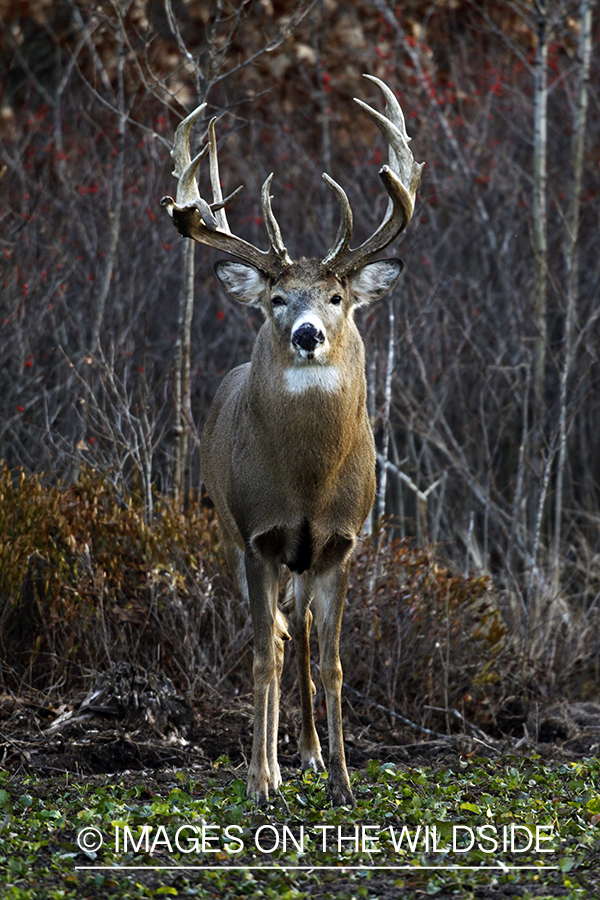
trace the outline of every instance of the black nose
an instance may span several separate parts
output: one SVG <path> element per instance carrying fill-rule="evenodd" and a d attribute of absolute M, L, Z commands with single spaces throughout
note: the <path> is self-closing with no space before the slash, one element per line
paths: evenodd
<path fill-rule="evenodd" d="M 292 337 L 292 343 L 294 347 L 309 352 L 313 352 L 318 345 L 323 343 L 325 339 L 323 332 L 310 323 L 306 322 L 297 328 Z"/>

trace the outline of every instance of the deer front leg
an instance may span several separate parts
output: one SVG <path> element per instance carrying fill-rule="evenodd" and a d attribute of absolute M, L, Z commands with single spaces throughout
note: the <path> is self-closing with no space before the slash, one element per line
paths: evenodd
<path fill-rule="evenodd" d="M 316 773 L 325 771 L 319 739 L 315 729 L 313 711 L 313 697 L 315 689 L 310 674 L 310 630 L 313 618 L 309 608 L 314 594 L 314 576 L 308 572 L 301 575 L 294 574 L 290 583 L 285 607 L 290 617 L 297 661 L 298 681 L 301 706 L 301 730 L 299 744 L 302 772 L 312 768 Z"/>
<path fill-rule="evenodd" d="M 350 785 L 345 759 L 342 727 L 341 694 L 343 676 L 339 655 L 339 642 L 343 609 L 348 583 L 349 561 L 342 560 L 327 572 L 317 575 L 315 583 L 315 610 L 319 644 L 321 677 L 326 697 L 329 743 L 328 794 L 334 806 L 348 805 L 354 807 L 355 802 Z"/>
<path fill-rule="evenodd" d="M 246 796 L 255 798 L 259 805 L 265 805 L 269 798 L 269 787 L 277 789 L 281 781 L 276 753 L 279 689 L 278 679 L 283 661 L 283 645 L 280 637 L 281 649 L 279 661 L 276 646 L 276 628 L 278 573 L 275 567 L 265 563 L 249 549 L 245 554 L 245 566 L 254 635 L 254 661 L 253 666 L 254 688 L 254 719 L 252 752 L 248 775 Z"/>
<path fill-rule="evenodd" d="M 274 643 L 275 647 L 275 672 L 269 687 L 267 706 L 267 754 L 270 777 L 269 787 L 275 791 L 279 790 L 282 780 L 277 755 L 280 696 L 280 683 L 284 660 L 285 647 L 284 642 L 290 639 L 286 619 L 277 608 L 275 616 Z"/>

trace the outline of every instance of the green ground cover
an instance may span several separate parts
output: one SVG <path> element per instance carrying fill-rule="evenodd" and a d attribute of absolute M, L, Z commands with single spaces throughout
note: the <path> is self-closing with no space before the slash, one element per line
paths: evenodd
<path fill-rule="evenodd" d="M 245 785 L 225 758 L 206 780 L 174 769 L 160 785 L 129 772 L 106 777 L 105 784 L 64 775 L 50 780 L 0 774 L 0 896 L 14 900 L 57 900 L 61 898 L 133 898 L 154 896 L 324 898 L 415 897 L 600 897 L 600 760 L 559 763 L 530 758 L 457 759 L 454 766 L 408 768 L 372 761 L 367 769 L 352 775 L 356 809 L 331 809 L 326 798 L 326 776 L 288 774 L 281 795 L 264 811 L 245 800 Z"/>

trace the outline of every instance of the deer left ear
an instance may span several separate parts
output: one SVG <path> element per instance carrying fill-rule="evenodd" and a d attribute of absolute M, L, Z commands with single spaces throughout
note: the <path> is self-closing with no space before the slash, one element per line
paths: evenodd
<path fill-rule="evenodd" d="M 393 258 L 369 263 L 357 271 L 349 275 L 349 283 L 354 301 L 357 305 L 366 305 L 382 298 L 392 290 L 403 268 L 403 261 Z"/>

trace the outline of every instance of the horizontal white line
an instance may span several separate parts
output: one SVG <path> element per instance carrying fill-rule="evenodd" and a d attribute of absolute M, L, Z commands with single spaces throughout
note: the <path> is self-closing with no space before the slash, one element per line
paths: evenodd
<path fill-rule="evenodd" d="M 481 871 L 486 870 L 517 871 L 530 870 L 534 871 L 551 870 L 558 870 L 559 866 L 535 865 L 514 866 L 505 864 L 476 866 L 460 865 L 456 864 L 444 866 L 422 865 L 413 866 L 409 865 L 397 866 L 374 866 L 341 865 L 337 866 L 319 865 L 295 866 L 263 865 L 240 865 L 224 866 L 220 865 L 190 866 L 181 865 L 177 866 L 129 866 L 125 865 L 105 866 L 75 866 L 75 870 L 91 870 L 114 871 L 132 870 L 155 871 L 173 871 L 190 870 L 199 871 L 218 870 L 224 872 L 236 870 L 266 870 L 289 871 L 313 871 L 318 870 L 341 871 L 349 870 L 356 871 L 368 870 L 389 871 L 412 870 L 410 871 L 429 870 L 441 871 L 448 870 L 464 870 Z"/>

